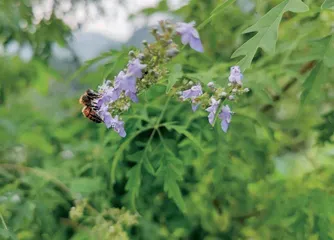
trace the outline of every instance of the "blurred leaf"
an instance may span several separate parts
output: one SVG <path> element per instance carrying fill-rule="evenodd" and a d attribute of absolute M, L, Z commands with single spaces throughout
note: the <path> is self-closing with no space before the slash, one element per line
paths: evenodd
<path fill-rule="evenodd" d="M 170 93 L 169 92 L 174 85 L 183 75 L 182 69 L 182 65 L 178 64 L 175 64 L 172 69 L 168 77 L 168 82 L 166 90 L 166 93 Z"/>
<path fill-rule="evenodd" d="M 105 185 L 102 180 L 101 177 L 96 177 L 92 178 L 86 177 L 81 177 L 79 178 L 73 179 L 70 184 L 70 186 L 71 192 L 75 193 L 88 194 L 99 192 L 105 188 Z"/>
<path fill-rule="evenodd" d="M 125 188 L 129 193 L 131 201 L 132 206 L 134 210 L 136 210 L 136 206 L 135 201 L 139 194 L 141 182 L 141 169 L 142 165 L 141 162 L 130 169 L 127 174 L 128 180 Z"/>
<path fill-rule="evenodd" d="M 333 9 L 334 7 L 334 0 L 325 0 L 321 7 L 323 9 Z"/>
<path fill-rule="evenodd" d="M 274 53 L 278 35 L 278 29 L 281 19 L 285 11 L 300 12 L 304 12 L 309 10 L 308 6 L 300 0 L 286 0 L 281 3 L 272 9 L 265 15 L 254 25 L 246 29 L 243 33 L 258 32 L 256 35 L 246 42 L 233 53 L 232 58 L 240 56 L 246 56 L 236 64 L 241 67 L 243 71 L 250 67 L 252 61 L 258 48 L 262 47 L 261 48 L 268 53 Z"/>

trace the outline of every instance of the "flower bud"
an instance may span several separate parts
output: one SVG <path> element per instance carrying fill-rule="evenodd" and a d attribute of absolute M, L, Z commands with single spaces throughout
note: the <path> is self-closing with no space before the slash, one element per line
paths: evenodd
<path fill-rule="evenodd" d="M 154 26 L 151 31 L 152 31 L 153 35 L 154 34 L 158 31 L 158 28 L 155 26 Z"/>
<path fill-rule="evenodd" d="M 169 57 L 175 57 L 179 52 L 179 50 L 175 48 L 171 48 L 166 51 L 166 56 Z"/>
<path fill-rule="evenodd" d="M 139 53 L 138 55 L 138 59 L 143 60 L 145 57 L 146 56 L 142 53 Z"/>
<path fill-rule="evenodd" d="M 148 44 L 149 43 L 145 40 L 143 40 L 142 43 L 143 45 L 147 46 Z"/>
<path fill-rule="evenodd" d="M 246 88 L 242 91 L 246 93 L 250 91 L 249 88 Z"/>
<path fill-rule="evenodd" d="M 227 98 L 232 101 L 233 100 L 236 98 L 232 95 L 231 95 Z"/>
<path fill-rule="evenodd" d="M 170 38 L 167 42 L 168 45 L 172 44 L 173 42 L 172 38 L 171 40 Z"/>
<path fill-rule="evenodd" d="M 194 82 L 190 81 L 189 80 L 188 85 L 193 85 L 193 83 Z"/>
<path fill-rule="evenodd" d="M 232 83 L 228 83 L 229 88 L 231 85 L 232 87 Z"/>
<path fill-rule="evenodd" d="M 226 97 L 227 95 L 227 93 L 225 92 L 223 92 L 219 95 L 222 97 Z"/>
<path fill-rule="evenodd" d="M 208 87 L 213 88 L 214 87 L 214 83 L 213 82 L 209 82 L 207 85 Z"/>
<path fill-rule="evenodd" d="M 135 55 L 134 51 L 130 50 L 132 51 L 129 51 L 128 55 L 131 57 L 135 57 Z"/>
<path fill-rule="evenodd" d="M 236 93 L 237 91 L 237 89 L 233 89 L 232 92 L 232 93 Z"/>

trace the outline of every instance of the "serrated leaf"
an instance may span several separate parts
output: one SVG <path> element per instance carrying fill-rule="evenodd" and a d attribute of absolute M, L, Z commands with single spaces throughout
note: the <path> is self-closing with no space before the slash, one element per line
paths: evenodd
<path fill-rule="evenodd" d="M 321 90 L 319 88 L 322 82 L 326 80 L 328 69 L 324 64 L 320 63 L 317 64 L 317 65 L 311 72 L 303 84 L 303 91 L 301 97 L 301 103 L 304 104 L 310 96 L 311 95 L 311 91 L 317 92 L 317 90 Z"/>
<path fill-rule="evenodd" d="M 145 168 L 148 172 L 154 176 L 156 175 L 154 174 L 156 174 L 154 169 L 150 161 L 147 157 L 144 157 L 144 159 L 143 163 Z"/>
<path fill-rule="evenodd" d="M 317 65 L 306 79 L 303 84 L 303 89 L 301 97 L 301 103 L 304 104 L 311 95 L 311 91 L 316 92 L 320 91 L 320 87 L 323 82 L 327 80 L 328 76 L 328 69 L 334 66 L 334 61 L 333 57 L 334 51 L 334 35 L 330 35 L 312 42 L 313 47 L 311 55 L 314 60 L 319 60 Z"/>
<path fill-rule="evenodd" d="M 198 149 L 202 152 L 204 151 L 200 142 L 188 131 L 183 127 L 182 126 L 170 125 L 166 125 L 167 130 L 168 129 L 172 129 L 174 130 L 180 134 L 184 135 L 191 141 L 195 144 Z"/>
<path fill-rule="evenodd" d="M 332 9 L 333 11 L 334 7 L 334 0 L 325 0 L 321 7 L 323 9 Z"/>
<path fill-rule="evenodd" d="M 185 205 L 177 180 L 180 179 L 180 176 L 171 163 L 167 163 L 169 164 L 164 168 L 163 174 L 164 172 L 164 191 L 167 192 L 168 196 L 174 200 L 176 204 L 180 209 L 183 213 L 185 210 Z"/>
<path fill-rule="evenodd" d="M 137 209 L 136 208 L 135 200 L 139 193 L 141 182 L 141 164 L 137 164 L 129 170 L 128 174 L 127 172 L 128 180 L 125 188 L 129 193 L 133 209 Z"/>
<path fill-rule="evenodd" d="M 169 75 L 168 80 L 167 86 L 166 93 L 170 93 L 169 92 L 176 82 L 181 78 L 183 74 L 182 70 L 182 66 L 179 64 L 175 64 L 173 67 L 173 68 Z"/>
<path fill-rule="evenodd" d="M 278 36 L 278 29 L 281 19 L 283 15 L 286 11 L 299 12 L 304 12 L 309 9 L 307 5 L 300 0 L 286 0 L 281 3 L 272 9 L 266 14 L 255 24 L 244 31 L 243 33 L 256 32 L 258 33 L 250 39 L 241 46 L 232 54 L 232 58 L 240 56 L 244 56 L 244 58 L 239 61 L 238 65 L 244 70 L 250 66 L 258 48 L 262 48 L 266 52 L 271 54 L 275 52 L 275 48 Z"/>

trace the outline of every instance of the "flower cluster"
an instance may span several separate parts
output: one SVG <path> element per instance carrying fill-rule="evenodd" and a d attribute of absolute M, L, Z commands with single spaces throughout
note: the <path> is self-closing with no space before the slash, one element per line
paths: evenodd
<path fill-rule="evenodd" d="M 224 100 L 231 101 L 236 100 L 237 96 L 249 91 L 249 88 L 243 88 L 242 85 L 243 74 L 242 74 L 239 66 L 233 66 L 230 70 L 230 74 L 228 80 L 227 88 L 216 87 L 214 82 L 209 82 L 206 86 L 210 89 L 209 93 L 203 93 L 202 87 L 199 83 L 189 89 L 185 90 L 180 93 L 180 99 L 183 101 L 190 99 L 192 103 L 192 109 L 196 110 L 201 101 L 208 104 L 203 104 L 206 108 L 205 110 L 209 113 L 208 118 L 209 123 L 213 126 L 217 117 L 221 120 L 221 127 L 224 132 L 227 132 L 231 119 L 233 113 L 228 105 L 223 105 Z"/>
<path fill-rule="evenodd" d="M 203 52 L 203 47 L 198 32 L 194 27 L 195 23 L 179 23 L 173 24 L 167 21 L 160 21 L 161 34 L 156 27 L 152 30 L 152 34 L 157 41 L 150 44 L 143 40 L 144 50 L 140 52 L 130 51 L 129 53 L 130 59 L 125 70 L 120 71 L 113 81 L 109 80 L 105 80 L 102 85 L 98 87 L 98 92 L 100 97 L 96 100 L 96 112 L 103 121 L 107 128 L 113 128 L 121 137 L 125 137 L 126 133 L 124 127 L 124 122 L 120 119 L 120 114 L 129 109 L 131 102 L 135 103 L 139 101 L 137 95 L 142 91 L 157 83 L 159 79 L 163 77 L 167 74 L 167 70 L 164 66 L 167 61 L 176 56 L 179 52 L 177 44 L 172 39 L 177 35 L 181 35 L 181 42 L 185 45 L 189 44 L 191 48 L 199 52 Z M 184 100 L 189 98 L 193 100 L 193 109 L 195 110 L 199 105 L 195 100 L 196 97 L 202 94 L 201 85 L 193 87 L 188 93 L 184 94 Z"/>
<path fill-rule="evenodd" d="M 204 52 L 198 31 L 194 27 L 196 22 L 184 23 L 182 22 L 173 24 L 168 21 L 159 21 L 161 33 L 157 28 L 152 28 L 152 34 L 155 38 L 156 42 L 150 43 L 143 41 L 144 49 L 141 51 L 138 50 L 129 52 L 129 60 L 126 68 L 119 72 L 113 81 L 109 80 L 105 80 L 102 85 L 98 87 L 98 94 L 99 98 L 95 100 L 94 110 L 103 121 L 107 128 L 111 128 L 118 133 L 121 137 L 125 137 L 126 133 L 124 127 L 124 123 L 120 117 L 123 112 L 127 111 L 132 103 L 137 103 L 139 100 L 137 95 L 155 84 L 169 73 L 165 64 L 179 53 L 178 45 L 174 41 L 175 36 L 180 35 L 182 45 L 188 45 L 197 52 Z M 223 105 L 224 100 L 234 101 L 238 95 L 248 91 L 247 87 L 243 90 L 242 85 L 243 76 L 240 67 L 234 65 L 230 70 L 229 82 L 226 88 L 218 87 L 211 81 L 208 85 L 209 91 L 205 92 L 200 83 L 194 84 L 191 81 L 187 83 L 188 89 L 183 85 L 174 88 L 181 90 L 179 93 L 181 101 L 190 101 L 192 104 L 192 110 L 196 111 L 201 104 L 209 114 L 208 117 L 209 122 L 213 127 L 217 118 L 221 119 L 221 127 L 224 132 L 227 132 L 231 119 L 232 113 L 228 105 Z"/>

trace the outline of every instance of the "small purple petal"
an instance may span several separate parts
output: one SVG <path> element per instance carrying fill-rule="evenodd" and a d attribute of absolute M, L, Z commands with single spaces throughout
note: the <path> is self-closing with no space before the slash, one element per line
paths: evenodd
<path fill-rule="evenodd" d="M 142 71 L 142 69 L 146 68 L 147 65 L 145 64 L 141 64 L 139 59 L 133 59 L 135 60 L 131 60 L 128 64 L 128 72 L 126 72 L 130 75 L 132 75 L 136 77 L 137 78 L 141 78 L 143 74 Z"/>
<path fill-rule="evenodd" d="M 190 41 L 191 39 L 191 35 L 187 34 L 183 34 L 182 36 L 181 34 L 181 41 L 183 45 L 187 45 Z"/>
<path fill-rule="evenodd" d="M 192 111 L 195 112 L 198 108 L 200 104 L 192 104 Z"/>
<path fill-rule="evenodd" d="M 190 47 L 195 50 L 199 52 L 204 52 L 203 46 L 199 38 L 197 38 L 191 37 L 190 42 Z"/>
<path fill-rule="evenodd" d="M 221 123 L 221 127 L 224 132 L 226 133 L 228 129 L 229 125 L 230 124 L 225 121 L 222 121 Z"/>
<path fill-rule="evenodd" d="M 176 28 L 175 29 L 178 34 L 181 35 L 181 41 L 183 45 L 187 45 L 189 42 L 190 46 L 190 47 L 199 52 L 204 52 L 204 51 L 200 38 L 198 31 L 194 28 L 195 24 L 194 20 L 193 22 L 188 23 L 184 23 L 180 22 L 176 24 Z"/>
<path fill-rule="evenodd" d="M 116 131 L 121 137 L 125 137 L 126 135 L 126 133 L 124 129 L 124 122 L 120 120 L 118 116 L 114 117 L 116 118 L 112 118 L 111 125 L 113 127 L 114 131 Z"/>
<path fill-rule="evenodd" d="M 132 101 L 137 103 L 139 101 L 137 96 L 136 93 L 130 91 L 126 91 L 125 94 L 125 95 L 131 99 Z"/>
<path fill-rule="evenodd" d="M 219 115 L 219 118 L 222 120 L 221 125 L 223 131 L 226 132 L 227 132 L 228 127 L 230 122 L 231 122 L 231 113 L 230 109 L 228 105 L 224 106 L 223 106 L 221 111 Z"/>
<path fill-rule="evenodd" d="M 215 115 L 220 102 L 220 100 L 216 100 L 212 97 L 210 100 L 210 107 L 207 108 L 206 111 L 209 112 L 208 119 L 210 124 L 213 125 Z"/>
<path fill-rule="evenodd" d="M 189 98 L 193 98 L 191 99 L 198 97 L 203 94 L 202 88 L 200 84 L 196 85 L 187 90 L 183 91 L 181 96 L 183 100 L 185 100 Z"/>
<path fill-rule="evenodd" d="M 242 75 L 241 70 L 239 66 L 234 66 L 232 67 L 231 67 L 230 71 L 229 82 L 234 83 L 241 85 L 242 85 L 243 73 Z"/>

